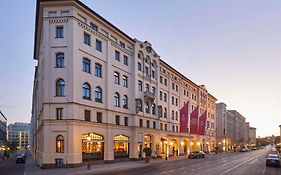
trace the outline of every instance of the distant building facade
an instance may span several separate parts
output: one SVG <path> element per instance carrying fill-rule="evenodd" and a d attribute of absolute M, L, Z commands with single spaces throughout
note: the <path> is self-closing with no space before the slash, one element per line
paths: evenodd
<path fill-rule="evenodd" d="M 247 145 L 247 141 L 248 139 L 246 137 L 247 134 L 245 134 L 246 130 L 246 126 L 245 117 L 241 115 L 238 111 L 234 110 L 228 110 L 229 112 L 233 114 L 236 120 L 235 131 L 235 144 L 238 145 Z"/>
<path fill-rule="evenodd" d="M 250 127 L 250 131 L 249 136 L 250 140 L 249 144 L 252 146 L 256 146 L 256 128 L 252 127 Z"/>
<path fill-rule="evenodd" d="M 233 148 L 237 148 L 245 146 L 250 146 L 250 143 L 255 141 L 254 137 L 256 136 L 254 131 L 250 129 L 250 123 L 246 122 L 246 118 L 239 113 L 238 111 L 234 110 L 227 110 L 227 105 L 224 103 L 217 103 L 216 106 L 216 112 L 217 118 L 216 116 L 217 130 L 217 146 L 222 149 L 227 151 L 233 149 Z"/>
<path fill-rule="evenodd" d="M 280 144 L 281 142 L 281 125 L 279 125 L 280 133 Z"/>
<path fill-rule="evenodd" d="M 29 145 L 30 139 L 29 141 L 30 135 L 30 123 L 26 123 L 16 122 L 16 123 L 8 125 L 8 142 L 11 143 L 15 141 L 18 143 L 18 147 L 21 149 L 25 149 L 29 147 Z"/>
<path fill-rule="evenodd" d="M 0 112 L 0 146 L 4 145 L 6 143 L 7 139 L 7 119 L 1 111 Z"/>

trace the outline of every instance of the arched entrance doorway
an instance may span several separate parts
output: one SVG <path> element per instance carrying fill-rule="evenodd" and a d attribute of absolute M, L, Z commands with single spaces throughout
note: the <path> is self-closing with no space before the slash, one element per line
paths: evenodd
<path fill-rule="evenodd" d="M 178 151 L 178 149 L 179 147 L 177 139 L 171 139 L 170 144 L 170 156 L 177 156 L 178 154 L 179 149 Z"/>
<path fill-rule="evenodd" d="M 129 158 L 129 137 L 121 134 L 122 135 L 118 135 L 114 136 L 113 141 L 114 139 L 114 158 Z"/>
<path fill-rule="evenodd" d="M 94 160 L 103 160 L 104 158 L 104 140 L 103 136 L 93 133 L 87 133 L 89 134 L 84 134 L 82 137 L 82 161 L 89 160 L 87 159 Z"/>
<path fill-rule="evenodd" d="M 161 138 L 161 140 L 160 144 L 162 156 L 166 157 L 167 158 L 169 153 L 168 146 L 168 140 L 165 138 Z"/>

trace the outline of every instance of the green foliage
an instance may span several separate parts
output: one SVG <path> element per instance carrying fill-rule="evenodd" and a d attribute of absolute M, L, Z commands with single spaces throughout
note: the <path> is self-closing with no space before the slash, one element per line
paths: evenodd
<path fill-rule="evenodd" d="M 143 149 L 143 153 L 144 152 L 146 157 L 150 157 L 152 153 L 152 150 L 151 149 L 146 147 L 146 148 Z"/>
<path fill-rule="evenodd" d="M 12 142 L 8 142 L 7 145 L 10 149 L 12 151 L 17 150 L 17 148 L 19 145 L 18 141 L 14 140 Z"/>

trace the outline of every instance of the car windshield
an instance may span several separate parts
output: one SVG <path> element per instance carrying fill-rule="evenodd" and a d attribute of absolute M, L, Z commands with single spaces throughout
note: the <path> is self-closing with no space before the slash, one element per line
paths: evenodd
<path fill-rule="evenodd" d="M 269 157 L 267 158 L 278 158 L 278 155 L 273 154 L 271 154 L 267 156 Z"/>

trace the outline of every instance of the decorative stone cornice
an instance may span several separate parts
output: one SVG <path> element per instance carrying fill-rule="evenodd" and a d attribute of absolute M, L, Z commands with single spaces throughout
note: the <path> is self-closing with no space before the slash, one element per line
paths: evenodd
<path fill-rule="evenodd" d="M 51 19 L 50 18 L 49 23 L 67 23 L 68 21 L 68 19 Z"/>
<path fill-rule="evenodd" d="M 133 55 L 133 52 L 126 49 L 122 47 L 117 43 L 113 41 L 111 41 L 111 45 L 115 47 L 116 48 L 117 48 L 125 53 L 129 55 Z"/>
<path fill-rule="evenodd" d="M 108 38 L 102 34 L 93 29 L 87 25 L 79 21 L 78 20 L 78 25 L 87 31 L 93 34 L 99 38 L 105 41 L 108 41 Z"/>

